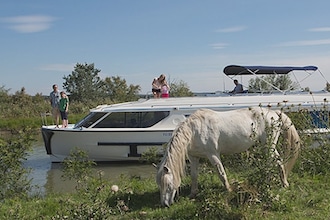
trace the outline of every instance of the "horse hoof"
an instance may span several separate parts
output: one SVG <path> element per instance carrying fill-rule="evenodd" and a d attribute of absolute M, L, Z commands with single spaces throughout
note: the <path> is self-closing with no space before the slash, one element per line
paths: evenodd
<path fill-rule="evenodd" d="M 189 196 L 190 199 L 195 199 L 196 197 L 196 193 L 191 193 Z"/>

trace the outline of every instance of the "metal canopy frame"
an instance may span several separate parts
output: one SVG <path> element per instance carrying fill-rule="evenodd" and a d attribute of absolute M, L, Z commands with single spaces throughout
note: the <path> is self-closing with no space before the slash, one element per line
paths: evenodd
<path fill-rule="evenodd" d="M 230 65 L 225 67 L 223 71 L 228 77 L 232 79 L 236 76 L 251 75 L 258 77 L 258 75 L 286 75 L 293 71 L 314 71 L 318 70 L 318 67 L 314 66 L 305 66 L 301 67 L 293 66 L 248 66 L 234 65 Z M 282 93 L 286 92 L 277 87 L 266 80 L 259 78 L 261 80 L 276 90 Z M 312 74 L 309 74 L 309 76 L 305 77 L 302 81 L 304 80 Z M 298 81 L 299 87 L 300 85 Z"/>

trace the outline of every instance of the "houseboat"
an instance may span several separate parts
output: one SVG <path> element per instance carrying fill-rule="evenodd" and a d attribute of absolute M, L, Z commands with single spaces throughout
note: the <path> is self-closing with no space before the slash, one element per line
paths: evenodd
<path fill-rule="evenodd" d="M 233 94 L 227 93 L 221 93 L 216 96 L 202 97 L 186 97 L 151 99 L 141 99 L 137 101 L 121 103 L 109 105 L 102 105 L 90 110 L 89 114 L 76 124 L 72 124 L 67 128 L 58 128 L 54 125 L 44 125 L 41 129 L 46 150 L 49 155 L 52 162 L 62 162 L 70 153 L 74 148 L 78 148 L 87 152 L 90 159 L 96 161 L 122 161 L 139 160 L 142 154 L 152 147 L 156 147 L 160 155 L 163 150 L 163 145 L 169 141 L 176 126 L 195 111 L 202 108 L 206 108 L 218 111 L 225 111 L 256 106 L 268 107 L 274 109 L 281 109 L 285 111 L 295 111 L 306 110 L 312 113 L 316 118 L 318 112 L 323 111 L 329 107 L 330 94 L 326 91 L 314 92 L 281 91 L 279 92 L 266 92 Z M 241 66 L 229 66 L 224 69 L 225 74 L 262 74 L 287 74 L 292 71 L 302 70 L 307 71 L 314 71 L 318 68 L 313 66 L 303 67 L 275 67 L 251 66 L 247 67 Z M 328 121 L 322 121 L 310 132 L 328 132 Z"/>

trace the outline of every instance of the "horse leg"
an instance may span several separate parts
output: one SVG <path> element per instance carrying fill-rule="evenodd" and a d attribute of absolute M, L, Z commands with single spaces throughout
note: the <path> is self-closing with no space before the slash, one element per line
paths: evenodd
<path fill-rule="evenodd" d="M 275 148 L 271 149 L 274 151 L 272 151 L 273 153 L 273 157 L 274 155 L 277 159 L 277 163 L 280 169 L 280 174 L 283 186 L 286 187 L 290 186 L 289 185 L 287 178 L 287 173 L 285 169 L 285 167 L 282 160 L 281 159 L 280 155 L 276 149 Z"/>
<path fill-rule="evenodd" d="M 215 155 L 211 155 L 210 157 L 209 155 L 209 159 L 214 166 L 216 166 L 220 179 L 223 183 L 227 190 L 230 192 L 232 191 L 231 187 L 228 181 L 226 173 L 222 163 L 219 157 L 220 156 Z"/>
<path fill-rule="evenodd" d="M 190 157 L 191 169 L 191 177 L 192 181 L 191 186 L 191 193 L 189 197 L 194 199 L 198 192 L 198 174 L 199 158 L 197 157 Z"/>
<path fill-rule="evenodd" d="M 285 169 L 285 167 L 281 158 L 281 157 L 276 148 L 276 146 L 280 133 L 281 132 L 277 131 L 273 134 L 273 142 L 271 148 L 271 156 L 276 158 L 277 163 L 280 169 L 280 174 L 282 183 L 284 187 L 288 187 L 289 185 L 288 181 L 287 180 L 287 173 Z"/>

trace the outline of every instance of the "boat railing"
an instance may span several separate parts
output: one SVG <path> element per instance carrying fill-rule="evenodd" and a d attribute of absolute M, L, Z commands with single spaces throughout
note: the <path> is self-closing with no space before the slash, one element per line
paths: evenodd
<path fill-rule="evenodd" d="M 48 117 L 46 116 L 51 116 L 51 113 L 47 112 L 42 112 L 44 113 L 40 113 L 42 124 L 43 126 L 47 126 L 48 124 Z"/>

